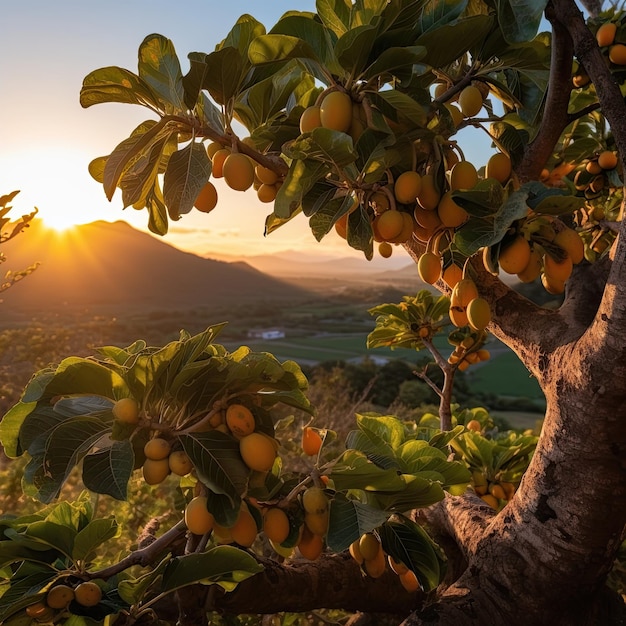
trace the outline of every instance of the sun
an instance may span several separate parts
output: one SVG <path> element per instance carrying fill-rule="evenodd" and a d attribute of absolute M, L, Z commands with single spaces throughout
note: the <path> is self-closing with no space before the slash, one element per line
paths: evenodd
<path fill-rule="evenodd" d="M 76 214 L 76 210 L 69 206 L 64 207 L 59 207 L 43 209 L 39 209 L 38 217 L 40 217 L 45 226 L 59 233 L 62 233 L 74 227 L 83 221 Z"/>

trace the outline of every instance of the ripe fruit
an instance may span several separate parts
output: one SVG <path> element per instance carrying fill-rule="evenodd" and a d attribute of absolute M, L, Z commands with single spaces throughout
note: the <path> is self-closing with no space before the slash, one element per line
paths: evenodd
<path fill-rule="evenodd" d="M 421 177 L 421 189 L 417 196 L 417 201 L 421 207 L 427 210 L 434 210 L 439 203 L 441 195 L 435 186 L 434 179 L 431 174 L 427 174 Z"/>
<path fill-rule="evenodd" d="M 475 432 L 481 432 L 482 428 L 482 427 L 479 421 L 475 419 L 471 419 L 466 425 L 466 428 Z"/>
<path fill-rule="evenodd" d="M 613 151 L 607 150 L 599 154 L 598 159 L 598 165 L 604 170 L 609 170 L 613 169 L 617 166 L 618 160 L 617 156 Z M 626 65 L 626 59 L 624 63 Z M 625 48 L 626 51 L 626 45 Z"/>
<path fill-rule="evenodd" d="M 617 65 L 626 65 L 626 45 L 622 44 L 615 44 L 610 47 L 609 52 L 609 58 L 611 62 Z"/>
<path fill-rule="evenodd" d="M 468 213 L 452 199 L 450 191 L 447 191 L 442 197 L 437 209 L 438 215 L 443 225 L 449 228 L 457 228 L 466 222 L 469 218 Z"/>
<path fill-rule="evenodd" d="M 302 504 L 306 513 L 322 515 L 328 511 L 328 500 L 324 492 L 324 490 L 318 487 L 310 487 L 303 492 L 302 499 Z"/>
<path fill-rule="evenodd" d="M 468 325 L 469 321 L 467 316 L 466 309 L 458 307 L 451 307 L 449 311 L 449 316 L 451 321 L 456 327 L 461 328 Z"/>
<path fill-rule="evenodd" d="M 352 119 L 352 101 L 350 97 L 347 93 L 335 90 L 329 93 L 324 97 L 320 105 L 320 120 L 323 127 L 347 133 L 350 128 Z"/>
<path fill-rule="evenodd" d="M 402 585 L 407 592 L 412 593 L 416 592 L 420 587 L 419 582 L 414 572 L 410 570 L 406 570 L 408 571 L 399 575 L 399 579 Z"/>
<path fill-rule="evenodd" d="M 158 437 L 156 437 L 149 440 L 144 447 L 144 453 L 147 459 L 154 460 L 160 460 L 165 459 L 169 456 L 171 449 L 171 444 L 165 439 Z"/>
<path fill-rule="evenodd" d="M 500 484 L 496 483 L 492 483 L 489 487 L 489 493 L 496 498 L 500 500 L 506 499 L 506 494 L 503 488 Z"/>
<path fill-rule="evenodd" d="M 203 496 L 196 496 L 186 506 L 184 514 L 184 520 L 187 527 L 191 533 L 198 535 L 203 535 L 211 531 L 214 526 L 214 518 L 207 508 L 207 497 Z"/>
<path fill-rule="evenodd" d="M 314 456 L 318 454 L 322 445 L 322 439 L 318 432 L 312 428 L 308 427 L 304 427 L 302 434 L 302 447 L 305 454 L 309 456 Z"/>
<path fill-rule="evenodd" d="M 96 583 L 89 581 L 79 584 L 74 590 L 76 603 L 86 607 L 92 607 L 98 604 L 102 598 L 102 591 Z"/>
<path fill-rule="evenodd" d="M 457 265 L 453 263 L 443 270 L 442 275 L 442 279 L 450 289 L 453 289 L 456 284 L 462 279 L 463 272 L 462 268 Z"/>
<path fill-rule="evenodd" d="M 314 129 L 322 126 L 320 115 L 320 107 L 314 105 L 305 109 L 300 119 L 300 123 L 299 124 L 301 133 L 311 132 Z"/>
<path fill-rule="evenodd" d="M 451 191 L 462 189 L 471 189 L 478 183 L 478 175 L 476 169 L 472 163 L 468 161 L 461 161 L 453 165 L 450 176 L 450 185 Z"/>
<path fill-rule="evenodd" d="M 324 536 L 327 534 L 329 523 L 329 512 L 327 509 L 325 512 L 320 514 L 310 513 L 306 513 L 304 517 L 304 522 L 307 528 L 314 534 Z"/>
<path fill-rule="evenodd" d="M 566 252 L 574 264 L 580 263 L 584 257 L 584 243 L 576 231 L 570 228 L 566 228 L 558 233 L 553 241 Z"/>
<path fill-rule="evenodd" d="M 542 257 L 536 250 L 532 249 L 531 251 L 529 263 L 522 271 L 517 273 L 517 276 L 520 281 L 524 283 L 528 283 L 532 282 L 538 278 L 541 272 L 543 265 Z"/>
<path fill-rule="evenodd" d="M 314 534 L 304 525 L 301 537 L 298 543 L 298 549 L 303 557 L 309 560 L 316 560 L 321 555 L 324 546 L 323 539 L 320 535 Z"/>
<path fill-rule="evenodd" d="M 422 180 L 419 173 L 412 171 L 405 171 L 396 178 L 394 188 L 394 194 L 397 201 L 404 204 L 414 203 L 421 190 Z"/>
<path fill-rule="evenodd" d="M 498 501 L 493 495 L 489 494 L 485 494 L 480 496 L 483 501 L 485 502 L 494 509 L 497 510 L 499 507 L 499 503 Z"/>
<path fill-rule="evenodd" d="M 245 464 L 251 469 L 257 471 L 268 471 L 272 468 L 276 455 L 276 449 L 274 441 L 269 437 L 260 433 L 254 432 L 240 439 L 240 453 Z"/>
<path fill-rule="evenodd" d="M 441 275 L 441 258 L 437 255 L 431 252 L 426 252 L 420 256 L 417 265 L 418 273 L 422 281 L 428 284 L 432 284 L 436 283 Z"/>
<path fill-rule="evenodd" d="M 67 585 L 61 584 L 53 587 L 49 590 L 46 599 L 46 604 L 53 609 L 64 609 L 75 597 L 74 589 Z"/>
<path fill-rule="evenodd" d="M 400 575 L 408 571 L 408 567 L 404 563 L 396 561 L 391 555 L 388 555 L 387 559 L 390 567 L 395 574 Z"/>
<path fill-rule="evenodd" d="M 216 151 L 212 159 L 212 177 L 219 178 L 223 177 L 223 165 L 226 159 L 232 152 L 229 148 L 223 148 Z"/>
<path fill-rule="evenodd" d="M 253 516 L 247 509 L 242 507 L 236 522 L 230 530 L 232 538 L 239 545 L 246 547 L 250 547 L 254 542 L 258 533 L 257 525 Z"/>
<path fill-rule="evenodd" d="M 386 258 L 390 258 L 393 252 L 393 247 L 388 242 L 384 241 L 378 245 L 378 250 L 381 257 Z"/>
<path fill-rule="evenodd" d="M 449 112 L 452 118 L 453 123 L 455 127 L 458 127 L 463 121 L 464 116 L 462 111 L 456 106 L 447 102 L 444 106 Z"/>
<path fill-rule="evenodd" d="M 232 404 L 227 407 L 226 414 L 226 423 L 233 435 L 239 438 L 249 435 L 255 430 L 255 420 L 253 414 L 246 406 L 239 404 Z"/>
<path fill-rule="evenodd" d="M 359 543 L 360 543 L 358 539 L 351 544 L 349 548 L 349 552 L 352 557 L 359 565 L 363 563 L 363 557 L 360 550 Z"/>
<path fill-rule="evenodd" d="M 476 330 L 484 330 L 491 320 L 491 313 L 489 303 L 484 299 L 479 297 L 471 301 L 467 307 L 467 311 L 466 311 L 468 320 L 471 327 Z"/>
<path fill-rule="evenodd" d="M 359 538 L 359 550 L 364 560 L 370 560 L 374 559 L 381 548 L 380 540 L 372 533 L 366 533 Z"/>
<path fill-rule="evenodd" d="M 171 453 L 168 458 L 169 469 L 175 474 L 181 476 L 187 475 L 194 468 L 191 460 L 184 450 L 178 450 Z"/>
<path fill-rule="evenodd" d="M 596 38 L 599 46 L 604 47 L 612 45 L 615 39 L 617 29 L 617 25 L 612 22 L 608 22 L 601 25 L 596 33 Z"/>
<path fill-rule="evenodd" d="M 559 295 L 563 293 L 565 289 L 565 282 L 552 278 L 548 276 L 543 272 L 541 275 L 541 280 L 544 287 L 547 292 L 553 295 Z"/>
<path fill-rule="evenodd" d="M 370 559 L 364 559 L 364 563 L 363 566 L 368 575 L 373 578 L 378 578 L 383 575 L 386 569 L 386 561 L 385 554 L 382 548 L 382 545 L 378 544 L 378 548 L 374 557 Z"/>
<path fill-rule="evenodd" d="M 476 87 L 472 85 L 469 85 L 462 90 L 459 96 L 458 101 L 462 112 L 465 117 L 472 117 L 478 114 L 483 105 L 483 97 L 481 91 Z"/>
<path fill-rule="evenodd" d="M 256 176 L 261 183 L 267 185 L 273 185 L 278 181 L 278 176 L 275 171 L 269 168 L 263 166 L 258 163 L 255 168 L 255 172 Z"/>
<path fill-rule="evenodd" d="M 572 260 L 568 255 L 563 261 L 558 261 L 552 258 L 550 255 L 546 254 L 544 257 L 544 274 L 551 280 L 566 282 L 569 278 L 573 269 L 573 264 Z"/>
<path fill-rule="evenodd" d="M 244 191 L 248 189 L 253 185 L 254 179 L 254 167 L 250 159 L 245 154 L 239 153 L 232 153 L 224 160 L 223 167 L 223 176 L 225 181 L 230 188 L 239 191 Z"/>
<path fill-rule="evenodd" d="M 411 214 L 404 211 L 400 213 L 403 221 L 403 227 L 399 234 L 389 241 L 395 243 L 404 243 L 409 240 L 412 236 L 413 230 L 415 223 Z"/>
<path fill-rule="evenodd" d="M 387 210 L 375 219 L 377 230 L 383 240 L 388 241 L 398 236 L 401 232 L 404 226 L 404 221 L 401 212 L 396 210 Z"/>
<path fill-rule="evenodd" d="M 195 208 L 202 212 L 208 213 L 214 209 L 218 200 L 217 191 L 214 185 L 209 181 L 203 186 L 194 203 Z"/>
<path fill-rule="evenodd" d="M 499 264 L 503 271 L 509 274 L 517 274 L 523 271 L 528 265 L 530 261 L 531 251 L 528 241 L 522 236 L 518 236 L 509 244 L 505 247 L 501 248 L 498 260 Z"/>
<path fill-rule="evenodd" d="M 455 307 L 466 308 L 472 300 L 478 297 L 478 291 L 475 282 L 471 279 L 462 279 L 457 283 L 452 291 L 451 298 L 451 306 Z"/>
<path fill-rule="evenodd" d="M 496 153 L 490 157 L 486 166 L 485 175 L 486 178 L 493 178 L 503 184 L 505 184 L 511 175 L 512 168 L 509 156 L 503 153 Z"/>
<path fill-rule="evenodd" d="M 264 203 L 268 203 L 273 202 L 276 198 L 277 192 L 277 188 L 273 185 L 261 184 L 257 190 L 257 196 L 260 201 Z"/>
<path fill-rule="evenodd" d="M 208 157 L 212 160 L 216 152 L 224 147 L 223 145 L 216 142 L 209 142 L 206 149 Z"/>
<path fill-rule="evenodd" d="M 163 482 L 170 472 L 169 462 L 168 458 L 157 460 L 147 458 L 142 467 L 142 471 L 145 482 L 150 485 L 155 485 Z"/>
<path fill-rule="evenodd" d="M 436 210 L 427 210 L 418 205 L 417 205 L 413 212 L 415 220 L 418 225 L 432 232 L 438 229 L 442 224 L 441 220 Z"/>
<path fill-rule="evenodd" d="M 120 422 L 128 424 L 137 424 L 139 420 L 139 405 L 136 400 L 129 398 L 123 398 L 114 403 L 112 409 L 113 417 Z"/>
<path fill-rule="evenodd" d="M 263 519 L 263 530 L 268 539 L 277 544 L 279 544 L 286 540 L 290 532 L 289 518 L 283 510 L 277 507 L 273 507 L 268 509 Z"/>
<path fill-rule="evenodd" d="M 28 616 L 35 619 L 39 621 L 44 621 L 49 619 L 54 615 L 52 608 L 47 605 L 43 602 L 37 602 L 33 604 L 28 606 L 25 611 Z"/>

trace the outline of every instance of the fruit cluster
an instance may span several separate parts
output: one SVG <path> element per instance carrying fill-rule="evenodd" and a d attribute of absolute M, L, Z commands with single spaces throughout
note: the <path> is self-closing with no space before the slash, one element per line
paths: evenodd
<path fill-rule="evenodd" d="M 414 572 L 407 567 L 404 563 L 396 561 L 390 555 L 386 555 L 379 538 L 374 532 L 364 534 L 350 545 L 349 551 L 352 557 L 360 566 L 363 573 L 368 576 L 375 579 L 380 577 L 385 573 L 388 564 L 392 572 L 398 575 L 399 581 L 406 590 L 411 593 L 416 591 L 421 587 Z"/>
<path fill-rule="evenodd" d="M 475 470 L 472 473 L 472 483 L 474 490 L 481 498 L 485 502 L 490 505 L 493 509 L 498 510 L 507 502 L 511 500 L 517 488 L 515 484 L 508 482 L 488 479 L 483 472 Z"/>
<path fill-rule="evenodd" d="M 92 581 L 86 581 L 73 586 L 66 584 L 58 584 L 51 587 L 47 593 L 45 599 L 32 604 L 26 607 L 25 611 L 27 616 L 39 622 L 51 622 L 59 612 L 68 611 L 71 613 L 71 606 L 74 602 L 81 607 L 89 608 L 97 605 L 102 599 L 102 590 L 98 584 Z"/>

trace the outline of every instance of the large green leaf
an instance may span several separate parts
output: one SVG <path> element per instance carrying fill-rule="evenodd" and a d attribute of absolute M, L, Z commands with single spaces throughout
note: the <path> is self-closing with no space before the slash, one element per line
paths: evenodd
<path fill-rule="evenodd" d="M 423 3 L 423 7 L 420 19 L 420 28 L 423 33 L 434 30 L 452 22 L 461 16 L 468 4 L 468 0 L 427 0 Z"/>
<path fill-rule="evenodd" d="M 403 563 L 414 572 L 422 588 L 427 592 L 431 591 L 438 586 L 442 576 L 442 563 L 438 554 L 438 550 L 432 540 L 419 525 L 403 517 L 399 517 L 397 521 L 390 521 L 383 524 L 378 530 L 383 548 L 395 561 Z"/>
<path fill-rule="evenodd" d="M 333 467 L 330 477 L 333 481 L 336 489 L 340 491 L 351 489 L 360 489 L 375 492 L 397 492 L 405 489 L 406 484 L 396 469 L 384 469 L 369 461 L 366 455 L 355 450 L 347 450 Z"/>
<path fill-rule="evenodd" d="M 232 47 L 224 47 L 205 56 L 204 62 L 206 66 L 202 87 L 207 90 L 213 99 L 220 105 L 225 105 L 239 90 L 246 61 L 238 50 Z"/>
<path fill-rule="evenodd" d="M 545 8 L 547 4 L 547 0 L 497 0 L 497 14 L 501 29 L 505 38 L 508 43 L 517 43 L 529 41 L 536 35 L 542 19 Z"/>
<path fill-rule="evenodd" d="M 219 48 L 233 47 L 237 49 L 244 58 L 251 44 L 256 38 L 265 34 L 265 26 L 255 18 L 247 13 L 238 18 L 235 24 L 223 41 L 219 44 Z"/>
<path fill-rule="evenodd" d="M 136 604 L 141 600 L 148 589 L 153 586 L 162 575 L 165 569 L 170 562 L 170 555 L 168 554 L 157 566 L 136 578 L 126 578 L 119 581 L 117 587 L 119 595 L 122 599 L 130 605 Z"/>
<path fill-rule="evenodd" d="M 351 0 L 316 0 L 316 7 L 317 13 L 323 24 L 330 30 L 338 36 L 342 35 L 348 31 L 350 27 L 352 6 Z"/>
<path fill-rule="evenodd" d="M 183 85 L 180 64 L 173 45 L 169 39 L 157 34 L 153 34 L 145 38 L 140 46 L 138 68 L 140 78 L 147 83 L 166 105 L 166 112 L 182 112 L 186 110 Z"/>
<path fill-rule="evenodd" d="M 171 559 L 163 574 L 162 591 L 171 591 L 190 584 L 218 584 L 228 591 L 232 591 L 240 582 L 262 571 L 263 567 L 248 553 L 231 546 L 218 546 L 206 552 L 191 554 Z"/>
<path fill-rule="evenodd" d="M 329 526 L 326 541 L 329 548 L 337 553 L 346 549 L 361 536 L 377 527 L 387 519 L 388 513 L 372 507 L 355 500 L 348 500 L 338 494 L 331 500 Z"/>
<path fill-rule="evenodd" d="M 133 471 L 135 458 L 132 443 L 126 439 L 122 441 L 114 441 L 111 445 L 86 456 L 83 460 L 82 480 L 88 489 L 96 493 L 107 494 L 118 500 L 126 500 L 128 483 Z"/>
<path fill-rule="evenodd" d="M 319 62 L 316 52 L 309 43 L 295 36 L 275 34 L 268 34 L 256 38 L 251 44 L 248 53 L 250 61 L 256 65 L 261 65 L 265 63 L 274 63 L 278 61 L 286 61 L 292 59 L 310 59 L 314 61 Z"/>
<path fill-rule="evenodd" d="M 352 28 L 341 36 L 338 40 L 335 46 L 335 53 L 340 64 L 344 70 L 354 76 L 362 73 L 368 65 L 374 44 L 379 31 L 378 27 L 370 24 Z"/>
<path fill-rule="evenodd" d="M 188 213 L 193 209 L 194 203 L 199 193 L 208 180 L 211 173 L 211 162 L 203 145 L 199 142 L 192 141 L 188 145 L 174 153 L 170 158 L 165 172 L 163 186 L 164 200 L 172 220 L 178 220 L 181 215 Z"/>
<path fill-rule="evenodd" d="M 290 219 L 301 207 L 303 198 L 317 181 L 324 177 L 327 171 L 327 164 L 314 160 L 294 160 L 291 165 L 284 182 L 277 195 L 274 206 L 274 213 L 277 218 L 282 219 Z"/>
<path fill-rule="evenodd" d="M 75 536 L 72 554 L 72 558 L 77 561 L 82 561 L 88 563 L 94 559 L 102 545 L 108 540 L 118 536 L 120 528 L 114 518 L 108 518 L 106 519 L 96 519 L 92 521 Z"/>
<path fill-rule="evenodd" d="M 412 66 L 422 60 L 426 56 L 427 50 L 423 45 L 418 46 L 398 47 L 389 48 L 383 51 L 374 62 L 365 69 L 363 76 L 365 79 L 370 80 L 377 76 L 396 76 L 403 73 L 401 70 L 412 69 Z"/>
<path fill-rule="evenodd" d="M 291 158 L 303 160 L 310 159 L 324 161 L 329 169 L 334 166 L 341 168 L 355 162 L 358 156 L 354 148 L 352 139 L 348 134 L 326 128 L 320 127 L 313 129 L 312 133 L 307 133 L 291 144 L 287 150 L 287 154 Z"/>
<path fill-rule="evenodd" d="M 370 431 L 374 433 L 388 444 L 394 450 L 401 446 L 405 440 L 405 428 L 398 418 L 391 416 L 383 416 L 375 414 L 367 414 L 357 414 L 356 421 L 359 428 L 364 431 Z"/>
<path fill-rule="evenodd" d="M 128 70 L 114 66 L 97 69 L 84 78 L 80 94 L 80 104 L 85 108 L 97 104 L 107 102 L 114 102 L 144 105 L 148 104 L 157 109 L 161 108 L 158 98 L 151 88 L 149 84 Z"/>
<path fill-rule="evenodd" d="M 76 530 L 65 525 L 58 524 L 47 520 L 43 520 L 29 524 L 24 534 L 28 538 L 39 542 L 47 549 L 53 549 L 71 558 L 76 534 Z"/>
<path fill-rule="evenodd" d="M 370 261 L 373 257 L 373 234 L 370 217 L 365 209 L 361 205 L 355 210 L 348 215 L 347 241 L 350 246 L 355 249 L 364 252 L 365 257 Z"/>
<path fill-rule="evenodd" d="M 20 430 L 25 419 L 32 412 L 36 405 L 35 402 L 26 403 L 20 401 L 9 410 L 4 416 L 0 422 L 0 441 L 3 447 L 3 451 L 8 457 L 13 458 L 20 457 L 24 450 L 20 444 L 19 437 Z"/>
<path fill-rule="evenodd" d="M 403 474 L 397 477 L 403 481 L 403 488 L 398 490 L 393 493 L 385 493 L 379 492 L 375 494 L 378 505 L 385 510 L 402 512 L 418 508 L 428 507 L 444 498 L 444 493 L 443 488 L 439 480 L 434 481 L 430 478 L 426 478 L 418 475 L 408 474 Z"/>

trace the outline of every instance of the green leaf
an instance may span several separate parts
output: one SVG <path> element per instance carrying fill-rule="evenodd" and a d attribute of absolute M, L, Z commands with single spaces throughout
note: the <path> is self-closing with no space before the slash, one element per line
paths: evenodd
<path fill-rule="evenodd" d="M 468 4 L 467 0 L 426 0 L 420 19 L 420 26 L 422 33 L 434 30 L 452 22 L 461 16 Z"/>
<path fill-rule="evenodd" d="M 147 590 L 154 585 L 157 580 L 161 577 L 170 560 L 169 553 L 156 567 L 143 574 L 137 578 L 131 578 L 120 580 L 117 587 L 120 597 L 126 602 L 131 605 L 136 604 L 142 600 Z"/>
<path fill-rule="evenodd" d="M 497 14 L 501 29 L 505 38 L 509 44 L 530 41 L 536 34 L 540 25 L 544 10 L 547 4 L 547 0 L 497 0 Z"/>
<path fill-rule="evenodd" d="M 239 51 L 235 48 L 231 47 L 224 47 L 205 56 L 204 62 L 206 66 L 202 87 L 207 90 L 213 99 L 220 105 L 225 105 L 231 98 L 237 94 L 241 83 L 243 70 L 246 62 Z"/>
<path fill-rule="evenodd" d="M 367 66 L 377 36 L 379 32 L 378 26 L 368 25 L 363 25 L 352 28 L 348 31 L 340 36 L 335 46 L 335 53 L 340 64 L 344 70 L 352 75 L 360 75 Z"/>
<path fill-rule="evenodd" d="M 438 481 L 434 481 L 430 478 L 409 474 L 403 474 L 397 477 L 403 481 L 403 488 L 391 493 L 375 493 L 376 499 L 380 507 L 386 510 L 401 511 L 405 511 L 418 508 L 428 507 L 444 498 L 444 493 L 442 485 Z"/>
<path fill-rule="evenodd" d="M 363 77 L 368 80 L 378 76 L 384 77 L 388 75 L 395 76 L 402 70 L 411 69 L 413 65 L 419 62 L 425 57 L 427 50 L 424 46 L 418 45 L 417 46 L 397 47 L 388 48 L 381 53 L 378 57 L 364 72 Z"/>
<path fill-rule="evenodd" d="M 82 478 L 86 488 L 97 493 L 109 495 L 118 500 L 127 500 L 128 482 L 132 474 L 135 460 L 132 443 L 127 439 L 120 441 L 114 441 L 111 445 L 86 456 L 83 460 Z"/>
<path fill-rule="evenodd" d="M 9 410 L 4 416 L 0 422 L 0 441 L 3 447 L 4 453 L 10 458 L 16 458 L 22 454 L 24 450 L 20 444 L 19 437 L 20 430 L 23 423 L 26 418 L 36 407 L 36 402 L 25 403 L 20 401 Z"/>
<path fill-rule="evenodd" d="M 190 212 L 200 191 L 207 181 L 211 173 L 211 164 L 205 149 L 201 143 L 193 141 L 186 146 L 176 152 L 170 157 L 164 177 L 163 190 L 165 203 L 168 209 L 170 218 L 174 220 L 180 219 L 181 215 Z"/>
<path fill-rule="evenodd" d="M 202 553 L 198 553 L 172 558 L 164 571 L 161 591 L 168 592 L 190 584 L 218 584 L 228 591 L 234 590 L 237 584 L 262 571 L 263 567 L 248 553 L 231 546 L 219 546 Z"/>
<path fill-rule="evenodd" d="M 149 84 L 128 70 L 114 66 L 97 69 L 85 77 L 80 93 L 80 103 L 82 107 L 86 108 L 95 104 L 111 102 L 145 105 L 150 105 L 157 109 L 161 108 L 157 95 L 152 90 Z"/>
<path fill-rule="evenodd" d="M 342 35 L 348 31 L 350 27 L 352 4 L 349 0 L 316 0 L 316 9 L 319 17 L 324 25 L 338 36 Z"/>
<path fill-rule="evenodd" d="M 383 469 L 367 459 L 366 455 L 355 450 L 347 450 L 333 468 L 330 477 L 333 481 L 336 489 L 340 491 L 352 489 L 360 489 L 373 492 L 396 492 L 404 490 L 407 485 L 396 469 Z"/>
<path fill-rule="evenodd" d="M 312 160 L 300 161 L 302 160 L 294 160 L 291 165 L 288 173 L 283 184 L 278 192 L 274 206 L 274 214 L 276 218 L 284 220 L 290 219 L 301 207 L 303 198 L 318 180 L 322 179 L 325 175 L 327 171 L 327 165 L 318 161 Z"/>
<path fill-rule="evenodd" d="M 409 122 L 413 126 L 421 126 L 426 125 L 426 112 L 423 106 L 408 95 L 396 89 L 383 90 L 376 94 L 372 94 L 372 99 L 382 108 L 392 108 L 395 116 L 400 122 L 405 121 Z"/>
<path fill-rule="evenodd" d="M 369 216 L 363 207 L 359 206 L 356 210 L 351 212 L 348 217 L 347 238 L 348 244 L 353 248 L 364 252 L 366 258 L 370 261 L 373 257 L 373 233 Z"/>
<path fill-rule="evenodd" d="M 97 554 L 99 548 L 107 541 L 119 535 L 119 528 L 117 522 L 112 518 L 106 519 L 96 519 L 92 521 L 75 536 L 72 557 L 76 561 L 81 561 L 88 562 L 92 561 Z"/>
<path fill-rule="evenodd" d="M 37 541 L 43 545 L 55 550 L 69 557 L 72 555 L 75 538 L 77 534 L 75 529 L 70 527 L 45 520 L 30 523 L 24 534 L 24 536 Z"/>
<path fill-rule="evenodd" d="M 389 445 L 394 450 L 400 447 L 405 442 L 405 429 L 400 420 L 392 416 L 383 416 L 372 414 L 356 414 L 356 421 L 359 428 L 363 431 L 370 431 L 374 433 Z"/>
<path fill-rule="evenodd" d="M 427 592 L 434 590 L 439 585 L 442 575 L 442 566 L 434 542 L 419 525 L 403 517 L 396 521 L 385 522 L 380 528 L 379 533 L 383 548 L 395 561 L 403 563 L 414 572 L 422 588 Z"/>
<path fill-rule="evenodd" d="M 169 39 L 157 34 L 153 34 L 145 38 L 139 48 L 139 60 L 138 64 L 139 76 L 160 98 L 166 105 L 166 112 L 182 112 L 186 110 L 183 85 L 180 64 L 173 45 Z"/>
<path fill-rule="evenodd" d="M 362 535 L 373 530 L 387 519 L 389 514 L 355 500 L 348 500 L 338 494 L 331 500 L 329 526 L 326 541 L 329 548 L 335 552 L 340 552 L 346 549 Z"/>
<path fill-rule="evenodd" d="M 268 34 L 256 38 L 251 44 L 248 53 L 248 57 L 253 64 L 258 65 L 293 59 L 309 59 L 319 62 L 316 52 L 308 42 L 294 36 L 275 34 Z"/>

